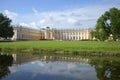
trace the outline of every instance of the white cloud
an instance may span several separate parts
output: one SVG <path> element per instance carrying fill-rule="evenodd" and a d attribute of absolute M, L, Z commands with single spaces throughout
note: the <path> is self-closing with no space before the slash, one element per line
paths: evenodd
<path fill-rule="evenodd" d="M 39 12 L 34 8 L 32 8 L 33 12 L 35 13 Z"/>
<path fill-rule="evenodd" d="M 44 24 L 45 23 L 45 19 L 43 19 L 39 21 L 40 24 Z"/>
<path fill-rule="evenodd" d="M 29 22 L 30 27 L 33 28 L 37 28 L 37 26 L 35 22 L 31 22 L 30 24 Z"/>
<path fill-rule="evenodd" d="M 54 12 L 56 11 L 50 12 L 45 12 L 38 15 L 41 16 L 42 16 L 40 20 L 41 26 L 44 26 L 45 24 L 50 26 L 52 25 L 57 27 L 57 29 L 60 25 L 61 28 L 66 28 L 64 27 L 71 28 L 76 28 L 80 27 L 78 28 L 85 27 L 91 27 L 95 26 L 95 23 L 99 16 L 103 14 L 106 10 L 109 10 L 109 7 L 108 6 L 103 8 L 103 6 L 98 6 L 94 7 L 92 6 L 90 7 L 86 7 L 75 9 L 68 10 L 62 11 L 58 11 Z"/>
<path fill-rule="evenodd" d="M 19 23 L 19 25 L 28 27 L 29 25 L 23 22 L 21 23 Z"/>
<path fill-rule="evenodd" d="M 34 8 L 32 8 L 33 11 L 35 15 L 38 15 L 38 10 Z"/>
<path fill-rule="evenodd" d="M 14 12 L 12 12 L 8 10 L 4 10 L 4 14 L 5 14 L 11 19 L 13 19 L 18 16 L 18 14 Z"/>
<path fill-rule="evenodd" d="M 69 25 L 70 24 L 75 25 L 77 22 L 77 20 L 70 18 L 68 20 Z"/>
<path fill-rule="evenodd" d="M 22 22 L 23 23 L 19 23 L 19 25 L 26 27 L 37 29 L 39 29 L 37 26 L 36 22 L 32 22 L 28 23 Z"/>
<path fill-rule="evenodd" d="M 34 28 L 38 28 L 46 26 L 48 26 L 56 28 L 79 28 L 90 27 L 94 27 L 96 23 L 96 21 L 105 11 L 109 10 L 112 6 L 111 5 L 107 5 L 103 6 L 101 5 L 99 6 L 90 6 L 78 8 L 72 9 L 62 11 L 58 11 L 44 12 L 40 12 L 42 13 L 38 12 L 39 11 L 34 8 L 32 9 L 34 13 L 23 15 L 17 16 L 17 23 L 20 22 L 18 23 L 22 23 L 22 24 L 22 25 L 26 25 L 26 26 Z M 33 14 L 37 14 L 38 15 L 35 15 Z M 25 23 L 23 24 L 22 21 L 23 22 Z"/>

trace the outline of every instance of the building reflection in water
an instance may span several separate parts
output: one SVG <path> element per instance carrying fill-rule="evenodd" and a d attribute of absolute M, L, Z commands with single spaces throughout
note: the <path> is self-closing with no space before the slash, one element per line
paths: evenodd
<path fill-rule="evenodd" d="M 89 59 L 87 58 L 83 58 L 69 57 L 60 57 L 56 56 L 58 57 L 54 56 L 55 57 L 51 56 L 38 56 L 40 57 L 31 55 L 26 55 L 22 54 L 24 55 L 20 54 L 21 55 L 17 54 L 12 54 L 13 60 L 13 64 L 15 65 L 16 64 L 20 64 L 28 62 L 35 60 L 39 60 L 49 62 L 55 62 L 53 61 L 62 62 L 69 62 L 74 63 L 72 62 L 77 63 L 89 63 Z"/>
<path fill-rule="evenodd" d="M 59 57 L 47 56 L 43 56 L 45 57 L 41 57 L 40 60 L 45 61 L 49 62 L 47 61 L 55 62 L 53 61 L 64 62 L 79 63 L 89 63 L 89 59 L 85 58 L 81 58 L 73 57 Z"/>
<path fill-rule="evenodd" d="M 31 70 L 31 73 L 32 71 L 35 72 L 35 71 L 40 74 L 38 75 L 39 78 L 41 73 L 42 74 L 45 73 L 48 75 L 49 73 L 50 75 L 52 74 L 56 75 L 57 74 L 62 75 L 62 76 L 65 75 L 70 74 L 72 76 L 74 76 L 79 79 L 75 79 L 75 80 L 79 80 L 80 79 L 79 77 L 83 78 L 83 80 L 88 78 L 83 74 L 81 73 L 85 73 L 87 69 L 89 71 L 85 74 L 87 75 L 88 74 L 93 76 L 93 73 L 95 78 L 91 78 L 89 75 L 89 78 L 96 80 L 119 80 L 120 78 L 120 63 L 119 58 L 104 58 L 100 57 L 96 58 L 89 58 L 73 57 L 55 56 L 46 56 L 27 54 L 26 55 L 22 54 L 10 54 L 12 55 L 4 54 L 0 54 L 0 79 L 4 80 L 5 76 L 6 78 L 10 75 L 14 74 L 14 75 L 17 74 L 17 71 L 15 74 L 11 72 L 13 72 L 12 69 L 17 69 L 21 68 L 18 66 L 21 65 L 28 66 L 24 69 L 28 68 L 29 71 Z M 19 74 L 20 73 L 22 69 L 19 70 Z M 5 80 L 11 80 L 9 78 Z M 71 70 L 66 70 L 69 68 Z M 28 74 L 29 73 L 24 73 L 26 74 Z M 63 74 L 64 75 L 60 74 L 63 73 Z M 95 72 L 90 72 L 93 71 Z M 22 77 L 24 76 L 24 74 L 23 75 Z M 61 79 L 60 76 L 59 78 Z M 40 79 L 35 79 L 38 80 Z M 45 79 L 48 80 L 50 79 Z M 23 66 L 22 67 L 23 69 Z M 68 73 L 69 72 L 71 73 Z"/>
<path fill-rule="evenodd" d="M 39 58 L 39 57 L 34 56 L 31 54 L 27 55 L 29 54 L 24 55 L 26 54 L 12 54 L 13 60 L 13 65 L 21 64 L 32 61 L 40 59 Z"/>

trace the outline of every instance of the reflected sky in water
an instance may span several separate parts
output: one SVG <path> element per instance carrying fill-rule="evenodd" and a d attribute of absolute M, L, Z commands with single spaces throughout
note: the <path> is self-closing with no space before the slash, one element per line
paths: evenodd
<path fill-rule="evenodd" d="M 0 54 L 0 80 L 119 80 L 120 78 L 120 65 L 119 58 L 99 58 L 101 57 L 95 58 L 90 58 L 92 59 L 84 58 L 66 57 L 60 57 L 44 56 L 22 55 L 13 54 L 11 55 L 4 55 Z"/>
<path fill-rule="evenodd" d="M 97 80 L 96 76 L 95 69 L 88 64 L 81 63 L 77 63 L 63 62 L 49 62 L 37 60 L 29 62 L 28 62 L 24 64 L 10 67 L 11 74 L 9 75 L 5 78 L 3 79 L 6 80 L 12 80 L 10 79 L 15 80 L 81 80 L 79 79 L 84 80 L 82 79 L 87 80 Z"/>

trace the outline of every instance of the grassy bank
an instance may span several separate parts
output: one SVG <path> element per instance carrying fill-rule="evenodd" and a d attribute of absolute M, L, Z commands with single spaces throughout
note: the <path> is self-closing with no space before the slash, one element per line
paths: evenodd
<path fill-rule="evenodd" d="M 104 42 L 88 41 L 19 41 L 15 42 L 0 42 L 0 48 L 3 48 L 1 49 L 5 48 L 20 49 L 33 49 L 48 50 L 57 50 L 72 51 L 87 52 L 93 52 L 98 53 L 96 52 L 103 53 L 120 53 L 120 42 Z"/>

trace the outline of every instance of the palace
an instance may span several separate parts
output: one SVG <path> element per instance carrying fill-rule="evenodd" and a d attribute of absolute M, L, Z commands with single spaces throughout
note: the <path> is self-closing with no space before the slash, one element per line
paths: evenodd
<path fill-rule="evenodd" d="M 44 33 L 42 31 L 34 29 L 27 28 L 22 26 L 15 26 L 14 28 L 13 26 L 14 32 L 14 36 L 13 34 L 12 40 L 35 40 L 44 39 Z"/>
<path fill-rule="evenodd" d="M 92 30 L 88 29 L 59 29 L 57 30 L 58 29 L 54 30 L 54 35 L 55 39 L 60 40 L 77 40 L 90 39 L 90 31 Z"/>
<path fill-rule="evenodd" d="M 46 27 L 46 28 L 38 30 L 34 29 L 27 28 L 22 26 L 17 26 L 13 27 L 14 29 L 14 37 L 13 35 L 12 40 L 39 40 L 44 39 L 59 40 L 80 40 L 91 39 L 90 34 L 91 29 L 51 29 Z"/>

